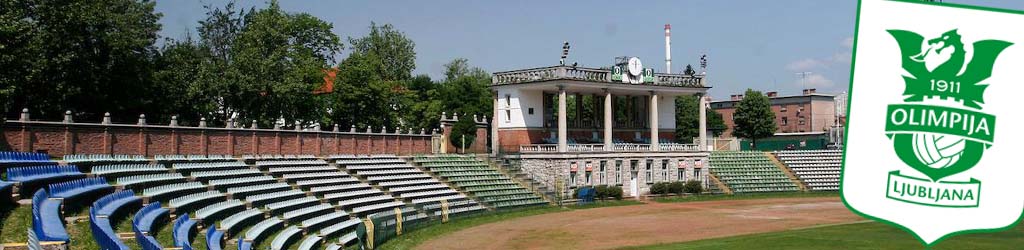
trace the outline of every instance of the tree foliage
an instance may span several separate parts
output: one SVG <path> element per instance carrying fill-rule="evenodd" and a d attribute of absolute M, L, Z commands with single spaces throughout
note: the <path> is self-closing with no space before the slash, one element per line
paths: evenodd
<path fill-rule="evenodd" d="M 96 119 L 105 111 L 117 113 L 136 114 L 160 103 L 150 102 L 148 90 L 152 77 L 152 59 L 156 55 L 155 42 L 160 26 L 157 22 L 161 15 L 153 11 L 155 3 L 151 1 L 113 0 L 39 1 L 21 0 L 7 0 L 0 3 L 0 93 L 7 104 L 4 108 L 8 114 L 17 113 L 22 107 L 32 109 L 38 118 L 58 119 L 67 110 L 72 110 L 84 119 Z"/>
<path fill-rule="evenodd" d="M 460 120 L 453 125 L 452 130 L 449 136 L 449 142 L 457 148 L 463 148 L 461 147 L 469 148 L 472 146 L 474 141 L 476 137 L 476 133 L 477 129 L 475 121 L 473 121 L 472 117 L 460 117 Z"/>
<path fill-rule="evenodd" d="M 692 143 L 692 139 L 699 136 L 699 97 L 692 95 L 684 95 L 676 98 L 676 138 L 678 143 Z M 711 108 L 706 108 L 707 128 L 710 136 L 720 136 L 727 128 L 721 114 L 714 112 Z"/>
<path fill-rule="evenodd" d="M 0 106 L 7 117 L 16 117 L 21 108 L 30 108 L 35 119 L 60 120 L 65 110 L 74 111 L 77 121 L 98 121 L 104 112 L 111 112 L 116 122 L 132 122 L 138 114 L 146 114 L 150 124 L 166 124 L 171 116 L 177 116 L 179 124 L 195 126 L 204 117 L 211 126 L 222 126 L 232 118 L 239 126 L 248 126 L 254 119 L 264 129 L 281 120 L 290 125 L 297 121 L 303 126 L 315 124 L 365 127 L 372 126 L 376 132 L 380 127 L 437 128 L 441 112 L 456 113 L 471 120 L 472 115 L 491 116 L 492 95 L 489 89 L 490 75 L 463 59 L 456 59 L 446 65 L 443 79 L 434 80 L 425 75 L 413 76 L 416 56 L 414 42 L 392 25 L 371 23 L 367 36 L 347 39 L 351 44 L 347 57 L 339 58 L 345 47 L 340 37 L 332 31 L 333 25 L 309 14 L 286 12 L 273 0 L 264 8 L 238 8 L 233 1 L 223 5 L 207 5 L 205 15 L 194 32 L 179 38 L 167 38 L 157 47 L 160 14 L 154 11 L 154 2 L 147 0 L 74 0 L 66 1 L 10 0 L 0 2 Z M 317 95 L 312 93 L 324 82 L 325 70 L 337 68 L 333 92 Z"/>
<path fill-rule="evenodd" d="M 734 114 L 735 126 L 733 134 L 738 137 L 750 139 L 756 146 L 756 140 L 772 136 L 776 130 L 775 116 L 771 109 L 769 98 L 760 92 L 749 89 L 745 93 L 743 99 L 738 103 Z"/>

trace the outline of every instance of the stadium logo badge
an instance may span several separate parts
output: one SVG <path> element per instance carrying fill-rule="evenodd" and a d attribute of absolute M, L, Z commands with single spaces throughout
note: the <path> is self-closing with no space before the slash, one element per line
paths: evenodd
<path fill-rule="evenodd" d="M 965 176 L 963 180 L 945 180 L 950 176 L 973 168 L 982 158 L 986 149 L 993 146 L 997 117 L 983 112 L 984 92 L 988 86 L 981 83 L 991 76 L 995 59 L 1012 43 L 996 40 L 984 40 L 973 43 L 974 52 L 970 62 L 965 61 L 967 52 L 958 31 L 954 29 L 928 40 L 914 32 L 902 30 L 887 30 L 900 46 L 905 86 L 903 103 L 888 105 L 885 132 L 892 142 L 895 152 L 901 161 L 928 178 L 918 178 L 902 174 L 898 169 L 888 173 L 887 198 L 920 205 L 943 207 L 978 207 L 981 194 L 982 181 Z"/>
<path fill-rule="evenodd" d="M 1024 142 L 1024 130 L 1014 128 L 1024 126 L 1021 95 L 1024 91 L 1024 72 L 1019 66 L 1024 64 L 1024 32 L 1007 29 L 1006 23 L 1024 23 L 1024 12 L 954 4 L 906 0 L 864 0 L 859 2 L 858 22 L 854 40 L 847 121 L 840 185 L 843 204 L 854 213 L 901 229 L 916 237 L 922 244 L 931 246 L 958 234 L 1004 232 L 1024 220 L 1024 168 L 1019 166 L 1024 159 L 1019 146 Z"/>

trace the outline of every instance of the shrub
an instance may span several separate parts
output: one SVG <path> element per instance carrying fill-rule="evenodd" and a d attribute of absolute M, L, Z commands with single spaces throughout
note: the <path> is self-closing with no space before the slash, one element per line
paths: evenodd
<path fill-rule="evenodd" d="M 623 189 L 617 186 L 609 186 L 607 190 L 608 197 L 614 198 L 617 200 L 621 200 L 623 197 Z"/>
<path fill-rule="evenodd" d="M 686 182 L 683 188 L 684 193 L 689 193 L 698 194 L 703 192 L 703 187 L 701 182 L 696 180 L 691 180 Z"/>
<path fill-rule="evenodd" d="M 679 194 L 683 194 L 685 188 L 685 184 L 683 182 L 679 181 L 676 181 L 669 183 L 668 192 L 670 193 Z"/>
<path fill-rule="evenodd" d="M 595 199 L 603 199 L 609 197 L 608 193 L 609 187 L 606 185 L 597 185 L 599 186 L 595 186 Z"/>
<path fill-rule="evenodd" d="M 663 182 L 660 182 L 653 184 L 650 189 L 651 194 L 667 194 L 669 190 L 668 183 Z"/>

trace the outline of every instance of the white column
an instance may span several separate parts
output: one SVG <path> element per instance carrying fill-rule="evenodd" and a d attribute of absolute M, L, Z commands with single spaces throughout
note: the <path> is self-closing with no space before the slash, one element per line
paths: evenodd
<path fill-rule="evenodd" d="M 659 137 L 658 133 L 659 128 L 658 123 L 658 95 L 652 91 L 651 95 L 649 112 L 651 133 L 650 138 L 651 142 L 651 151 L 659 151 L 660 149 Z"/>
<path fill-rule="evenodd" d="M 700 96 L 699 99 L 699 141 L 697 144 L 701 151 L 707 150 L 707 123 L 706 125 L 707 116 L 706 112 L 707 106 L 707 96 Z"/>
<path fill-rule="evenodd" d="M 498 132 L 499 122 L 499 116 L 504 115 L 500 113 L 499 104 L 499 98 L 498 91 L 493 91 L 493 109 L 491 127 L 491 142 L 492 146 L 491 151 L 491 156 L 497 156 L 500 148 Z M 510 108 L 509 106 L 505 108 Z"/>
<path fill-rule="evenodd" d="M 613 124 L 612 115 L 612 96 L 609 90 L 605 89 L 604 106 L 604 131 L 603 137 L 605 150 L 610 151 L 614 149 L 612 131 Z"/>
<path fill-rule="evenodd" d="M 567 152 L 567 111 L 566 92 L 563 86 L 559 86 L 558 109 L 558 152 Z"/>

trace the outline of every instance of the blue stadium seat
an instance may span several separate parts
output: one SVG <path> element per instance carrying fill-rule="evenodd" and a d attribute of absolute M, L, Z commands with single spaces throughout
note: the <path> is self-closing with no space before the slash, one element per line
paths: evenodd
<path fill-rule="evenodd" d="M 210 227 L 206 235 L 207 250 L 223 250 L 222 241 L 224 236 L 224 232 L 218 230 L 214 227 Z"/>
<path fill-rule="evenodd" d="M 154 202 L 143 207 L 134 215 L 132 226 L 136 236 L 136 239 L 140 246 L 145 250 L 160 250 L 163 248 L 151 234 L 155 223 L 162 219 L 166 219 L 169 213 L 167 209 L 162 208 L 159 202 Z"/>
<path fill-rule="evenodd" d="M 32 201 L 32 213 L 33 217 L 32 224 L 32 228 L 40 241 L 56 241 L 67 242 L 70 238 L 63 224 L 63 217 L 61 213 L 61 204 L 62 200 L 58 199 L 49 199 L 46 191 L 41 189 L 34 194 Z"/>
<path fill-rule="evenodd" d="M 63 166 L 53 165 L 44 165 L 40 166 L 13 167 L 7 170 L 7 180 L 15 182 L 24 182 L 44 181 L 61 178 L 72 178 L 84 176 L 84 174 L 80 172 L 76 166 L 72 165 Z"/>
<path fill-rule="evenodd" d="M 53 184 L 49 184 L 50 197 L 55 198 L 72 199 L 78 196 L 92 193 L 100 191 L 105 191 L 113 188 L 108 184 L 104 178 L 98 177 L 93 178 L 88 178 Z"/>
<path fill-rule="evenodd" d="M 179 247 L 183 249 L 192 249 L 191 242 L 194 238 L 196 234 L 196 221 L 190 218 L 186 212 L 177 219 L 175 221 L 172 228 L 173 234 L 172 236 L 175 247 Z"/>
<path fill-rule="evenodd" d="M 13 164 L 36 163 L 42 163 L 51 162 L 50 158 L 48 154 L 40 153 L 16 152 L 0 152 L 0 164 Z"/>
<path fill-rule="evenodd" d="M 96 211 L 96 206 L 90 208 L 90 227 L 93 237 L 97 242 L 99 246 L 102 250 L 128 250 L 131 249 L 120 240 L 116 232 L 112 227 L 109 218 L 105 216 L 100 216 Z"/>
<path fill-rule="evenodd" d="M 136 196 L 134 192 L 130 190 L 125 190 L 110 194 L 101 198 L 93 203 L 93 208 L 98 215 L 109 216 L 116 214 L 124 208 L 141 205 L 142 199 Z"/>
<path fill-rule="evenodd" d="M 240 236 L 238 240 L 238 250 L 252 250 L 253 248 L 253 243 L 245 240 L 243 236 Z"/>

